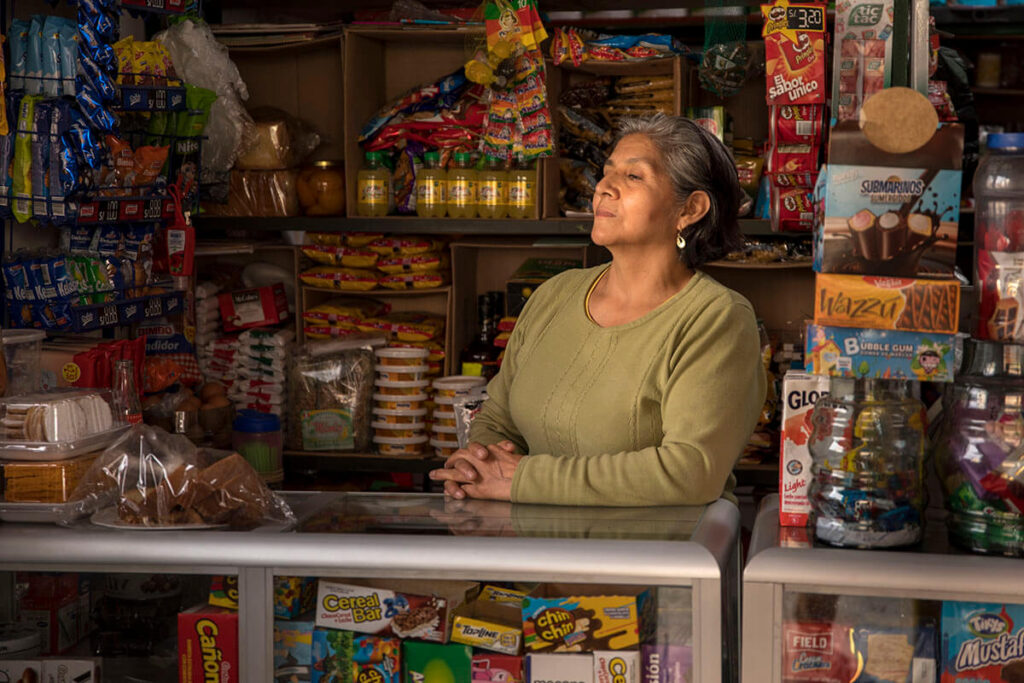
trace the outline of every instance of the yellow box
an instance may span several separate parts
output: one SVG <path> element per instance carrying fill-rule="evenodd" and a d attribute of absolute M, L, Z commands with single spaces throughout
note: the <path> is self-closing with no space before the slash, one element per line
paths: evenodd
<path fill-rule="evenodd" d="M 544 584 L 523 600 L 522 612 L 524 644 L 528 650 L 561 653 L 606 650 L 635 649 L 652 631 L 654 621 L 651 614 L 654 603 L 653 590 L 636 587 L 589 585 L 585 587 Z"/>
<path fill-rule="evenodd" d="M 522 605 L 522 600 L 529 594 L 524 591 L 520 591 L 488 585 L 485 585 L 482 589 L 478 600 L 502 603 L 512 604 L 518 607 Z"/>
<path fill-rule="evenodd" d="M 521 613 L 518 602 L 514 604 L 489 600 L 479 599 L 473 602 L 463 604 L 456 610 L 451 637 L 452 641 L 491 651 L 512 655 L 520 654 L 522 643 L 522 630 Z"/>

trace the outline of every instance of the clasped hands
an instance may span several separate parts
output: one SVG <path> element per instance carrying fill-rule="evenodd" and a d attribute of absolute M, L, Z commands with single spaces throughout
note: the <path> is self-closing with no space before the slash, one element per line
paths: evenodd
<path fill-rule="evenodd" d="M 444 494 L 456 499 L 463 499 L 467 497 L 497 500 L 510 500 L 514 471 L 524 456 L 516 453 L 516 445 L 510 441 L 506 440 L 492 445 L 484 445 L 474 442 L 457 451 L 447 458 L 443 468 L 431 471 L 429 475 L 433 481 L 444 481 Z"/>

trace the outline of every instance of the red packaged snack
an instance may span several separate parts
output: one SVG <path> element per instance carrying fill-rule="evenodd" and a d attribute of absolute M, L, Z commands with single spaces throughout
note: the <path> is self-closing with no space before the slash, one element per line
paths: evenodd
<path fill-rule="evenodd" d="M 206 605 L 200 605 L 178 614 L 178 634 L 179 680 L 183 683 L 199 683 L 203 681 L 214 680 L 224 683 L 236 683 L 239 679 L 238 611 Z"/>
<path fill-rule="evenodd" d="M 809 231 L 813 228 L 814 206 L 812 189 L 803 187 L 782 188 L 773 184 L 771 188 L 773 230 L 777 232 L 798 232 Z"/>
<path fill-rule="evenodd" d="M 829 623 L 802 622 L 783 622 L 783 683 L 847 683 L 853 679 L 857 671 L 857 665 L 853 648 L 853 635 L 851 627 Z"/>
<path fill-rule="evenodd" d="M 792 4 L 777 0 L 774 4 L 760 6 L 765 21 L 762 34 L 765 39 L 765 60 L 767 93 L 766 100 L 770 105 L 781 104 L 823 104 L 826 98 L 825 75 L 825 4 Z"/>
<path fill-rule="evenodd" d="M 824 109 L 823 105 L 780 105 L 770 107 L 770 131 L 772 135 L 773 144 L 777 145 L 798 144 L 810 144 L 815 147 L 821 143 L 823 126 L 822 122 Z"/>
<path fill-rule="evenodd" d="M 218 299 L 225 332 L 229 332 L 256 327 L 276 325 L 288 318 L 288 305 L 283 284 L 277 283 L 271 286 L 218 294 Z"/>
<path fill-rule="evenodd" d="M 813 188 L 817 185 L 818 173 L 795 173 L 791 174 L 783 173 L 773 175 L 772 180 L 775 185 L 782 188 L 798 187 L 805 188 Z"/>
<path fill-rule="evenodd" d="M 767 170 L 768 174 L 798 174 L 805 173 L 816 174 L 818 170 L 819 146 L 807 144 L 792 144 L 790 145 L 772 146 L 768 153 Z"/>

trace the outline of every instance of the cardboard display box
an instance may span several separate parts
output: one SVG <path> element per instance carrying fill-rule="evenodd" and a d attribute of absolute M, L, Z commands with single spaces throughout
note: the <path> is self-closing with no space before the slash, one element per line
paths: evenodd
<path fill-rule="evenodd" d="M 526 683 L 594 683 L 594 676 L 593 657 L 589 654 L 539 654 L 531 653 L 526 656 Z"/>
<path fill-rule="evenodd" d="M 636 651 L 595 651 L 593 655 L 594 675 L 594 683 L 640 683 L 640 653 Z"/>
<path fill-rule="evenodd" d="M 317 580 L 312 577 L 300 577 L 276 576 L 274 583 L 274 613 L 275 617 L 287 619 L 295 617 L 313 608 L 317 590 Z"/>
<path fill-rule="evenodd" d="M 957 334 L 959 323 L 960 286 L 957 280 L 933 280 L 870 276 L 819 274 L 815 280 L 814 324 L 841 327 Z"/>
<path fill-rule="evenodd" d="M 815 223 L 815 270 L 819 272 L 894 276 L 898 277 L 951 276 L 955 265 L 962 177 L 963 127 L 958 124 L 944 124 L 925 146 L 908 154 L 893 155 L 881 151 L 869 142 L 854 120 L 836 125 L 831 131 L 828 166 L 822 170 L 817 193 L 823 201 L 822 214 Z"/>
<path fill-rule="evenodd" d="M 354 636 L 353 632 L 322 629 L 317 629 L 313 632 L 312 647 L 312 683 L 332 681 L 350 681 L 354 683 L 401 683 L 401 654 L 402 644 L 400 640 L 373 636 Z"/>
<path fill-rule="evenodd" d="M 811 478 L 811 457 L 808 446 L 811 429 L 810 418 L 814 405 L 820 397 L 827 394 L 829 389 L 829 377 L 798 370 L 789 370 L 783 378 L 782 442 L 779 463 L 780 523 L 782 527 L 807 525 L 811 506 L 807 496 Z"/>
<path fill-rule="evenodd" d="M 240 680 L 239 671 L 238 612 L 231 610 L 201 604 L 178 614 L 179 682 L 184 683 L 201 683 L 215 677 L 221 683 L 236 683 Z"/>
<path fill-rule="evenodd" d="M 472 683 L 524 683 L 524 658 L 519 656 L 484 654 L 475 654 L 472 659 Z"/>
<path fill-rule="evenodd" d="M 472 598 L 478 587 L 477 583 L 456 581 L 362 581 L 357 584 L 320 579 L 317 599 L 316 626 L 348 630 L 383 636 L 393 635 L 402 638 L 410 638 L 443 643 L 448 642 L 455 610 L 462 602 Z"/>
<path fill-rule="evenodd" d="M 522 646 L 522 628 L 521 609 L 518 603 L 514 604 L 478 599 L 472 602 L 465 603 L 456 610 L 451 636 L 452 641 L 491 651 L 512 655 L 520 654 Z"/>
<path fill-rule="evenodd" d="M 471 672 L 472 650 L 469 646 L 456 644 L 441 645 L 443 644 L 408 641 L 403 643 L 403 663 L 405 672 L 403 676 L 403 683 L 457 683 L 470 681 Z"/>
<path fill-rule="evenodd" d="M 654 608 L 653 591 L 636 588 L 634 594 L 627 588 L 595 585 L 569 587 L 545 583 L 523 600 L 522 614 L 524 644 L 529 650 L 559 652 L 589 652 L 597 650 L 619 650 L 637 647 L 643 638 L 653 627 L 649 614 Z"/>
<path fill-rule="evenodd" d="M 691 646 L 683 645 L 644 645 L 641 649 L 641 656 L 642 666 L 641 679 L 642 683 L 685 683 L 690 680 L 690 675 L 693 664 L 693 652 Z"/>
<path fill-rule="evenodd" d="M 805 362 L 809 371 L 815 374 L 851 378 L 885 378 L 935 382 L 952 382 L 954 373 L 956 335 L 944 334 L 833 327 L 812 324 L 807 327 Z"/>

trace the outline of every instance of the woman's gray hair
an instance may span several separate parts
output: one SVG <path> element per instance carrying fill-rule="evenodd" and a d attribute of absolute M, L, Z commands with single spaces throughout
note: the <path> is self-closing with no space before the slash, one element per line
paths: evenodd
<path fill-rule="evenodd" d="M 693 192 L 702 191 L 708 195 L 710 206 L 705 217 L 687 228 L 685 235 L 687 246 L 679 255 L 688 267 L 694 268 L 721 257 L 740 246 L 742 242 L 737 221 L 740 203 L 743 197 L 732 158 L 724 144 L 709 132 L 689 119 L 656 113 L 645 117 L 625 117 L 619 120 L 617 142 L 628 135 L 642 135 L 648 138 L 659 152 L 679 206 L 683 205 Z"/>

